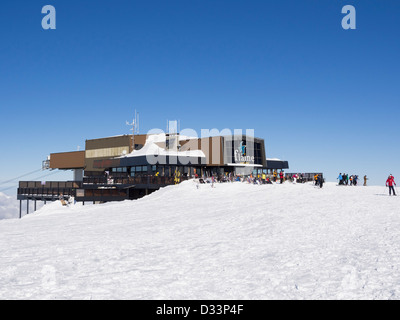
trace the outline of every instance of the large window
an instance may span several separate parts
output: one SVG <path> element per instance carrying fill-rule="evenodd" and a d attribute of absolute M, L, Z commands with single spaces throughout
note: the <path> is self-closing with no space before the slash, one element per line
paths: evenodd
<path fill-rule="evenodd" d="M 261 144 L 259 143 L 254 143 L 254 163 L 257 164 L 262 164 L 263 162 L 262 155 Z"/>
<path fill-rule="evenodd" d="M 147 173 L 147 166 L 133 166 L 135 167 L 131 167 L 130 174 L 132 177 L 140 175 L 146 175 Z"/>

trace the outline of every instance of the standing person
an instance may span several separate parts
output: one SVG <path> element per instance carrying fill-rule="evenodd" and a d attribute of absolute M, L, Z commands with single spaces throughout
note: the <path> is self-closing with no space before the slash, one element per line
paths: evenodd
<path fill-rule="evenodd" d="M 358 180 L 358 175 L 355 175 L 353 179 L 353 185 L 356 186 L 357 186 Z"/>
<path fill-rule="evenodd" d="M 342 185 L 343 183 L 343 178 L 341 173 L 339 173 L 339 175 L 337 179 L 339 180 L 339 185 Z"/>
<path fill-rule="evenodd" d="M 392 191 L 393 191 L 393 195 L 396 196 L 395 189 L 394 191 L 394 187 L 393 185 L 397 186 L 396 185 L 396 184 L 394 180 L 394 177 L 390 174 L 386 182 L 386 186 L 390 187 L 389 188 L 389 194 L 390 196 Z"/>
<path fill-rule="evenodd" d="M 320 187 L 321 189 L 323 186 L 323 179 L 321 174 L 319 175 L 318 175 L 317 179 L 317 183 Z"/>
<path fill-rule="evenodd" d="M 315 185 L 318 185 L 318 174 L 315 174 L 314 177 L 314 181 Z"/>
<path fill-rule="evenodd" d="M 367 186 L 367 179 L 368 181 L 367 175 L 364 175 L 364 186 Z"/>
<path fill-rule="evenodd" d="M 215 178 L 213 174 L 211 177 L 211 187 L 214 188 Z"/>
<path fill-rule="evenodd" d="M 280 184 L 284 183 L 283 182 L 284 176 L 282 169 L 279 174 L 280 180 Z"/>
<path fill-rule="evenodd" d="M 349 181 L 349 175 L 347 174 L 345 174 L 345 181 L 346 187 L 348 185 Z"/>
<path fill-rule="evenodd" d="M 275 169 L 273 172 L 273 181 L 276 182 L 277 178 L 277 172 Z"/>

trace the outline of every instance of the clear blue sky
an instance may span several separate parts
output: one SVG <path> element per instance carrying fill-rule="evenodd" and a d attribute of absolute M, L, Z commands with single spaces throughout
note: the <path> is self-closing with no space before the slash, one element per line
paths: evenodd
<path fill-rule="evenodd" d="M 323 171 L 329 181 L 335 181 L 339 172 L 369 176 L 372 184 L 383 184 L 389 172 L 400 178 L 399 158 L 400 74 L 400 2 L 396 0 L 307 0 L 297 1 L 237 0 L 69 1 L 3 0 L 0 12 L 0 49 L 1 167 L 0 182 L 37 169 L 49 153 L 82 149 L 86 139 L 129 133 L 125 120 L 131 120 L 135 108 L 140 114 L 142 134 L 153 128 L 165 128 L 166 119 L 180 119 L 181 128 L 192 128 L 199 132 L 203 128 L 255 129 L 255 135 L 265 139 L 268 157 L 278 157 L 289 161 L 291 171 L 307 172 Z M 347 4 L 354 5 L 357 11 L 357 30 L 342 30 L 342 7 Z M 57 10 L 56 30 L 43 30 L 41 8 L 47 4 L 53 5 Z M 39 177 L 40 172 L 25 179 Z"/>

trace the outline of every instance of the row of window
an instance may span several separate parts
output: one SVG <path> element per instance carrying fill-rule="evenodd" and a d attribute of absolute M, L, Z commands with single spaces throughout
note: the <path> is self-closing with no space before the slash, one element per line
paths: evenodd
<path fill-rule="evenodd" d="M 146 164 L 145 166 L 139 166 L 129 167 L 131 168 L 124 167 L 112 168 L 112 172 L 129 172 L 127 171 L 134 172 L 148 172 Z M 156 171 L 156 167 L 154 164 L 151 168 L 152 171 Z"/>
<path fill-rule="evenodd" d="M 192 175 L 201 173 L 199 168 L 184 166 L 176 166 L 152 165 L 149 172 L 147 166 L 136 166 L 128 168 L 124 167 L 112 168 L 111 172 L 115 174 L 117 173 L 122 174 L 124 173 L 133 177 L 141 175 L 146 175 L 151 174 L 149 175 L 166 176 L 174 176 L 176 171 L 181 174 L 185 174 Z"/>
<path fill-rule="evenodd" d="M 136 166 L 128 168 L 124 167 L 112 168 L 112 173 L 128 173 L 132 176 L 142 175 L 145 174 L 145 175 L 149 174 L 153 175 L 157 174 L 159 176 L 173 176 L 177 170 L 180 174 L 186 174 L 193 175 L 197 173 L 200 174 L 201 169 L 200 168 L 184 166 L 172 166 L 154 165 L 150 169 L 152 170 L 148 173 L 147 166 Z M 253 174 L 268 173 L 267 169 L 260 169 L 256 168 L 258 169 L 254 169 Z M 216 173 L 219 171 L 223 173 L 225 169 L 221 168 L 211 168 L 212 172 Z"/>

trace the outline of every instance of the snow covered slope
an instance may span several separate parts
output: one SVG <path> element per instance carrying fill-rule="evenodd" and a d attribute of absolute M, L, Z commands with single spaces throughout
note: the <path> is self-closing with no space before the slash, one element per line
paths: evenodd
<path fill-rule="evenodd" d="M 35 213 L 18 220 L 0 220 L 0 299 L 400 299 L 400 197 L 383 196 L 384 187 L 340 187 L 328 182 L 322 190 L 311 185 L 250 185 L 245 183 L 217 184 L 215 189 L 206 184 L 197 189 L 195 182 L 187 181 L 180 185 L 168 187 L 139 200 L 99 205 L 62 207 L 59 202 L 47 205 Z"/>

